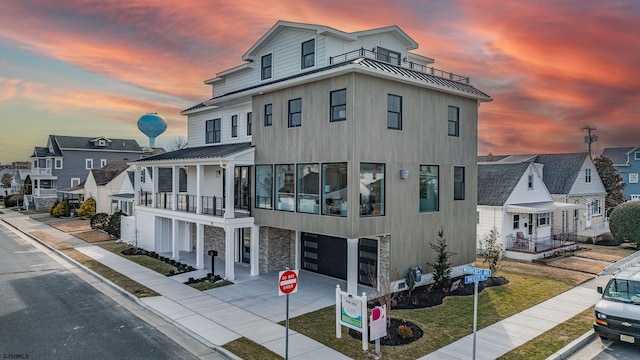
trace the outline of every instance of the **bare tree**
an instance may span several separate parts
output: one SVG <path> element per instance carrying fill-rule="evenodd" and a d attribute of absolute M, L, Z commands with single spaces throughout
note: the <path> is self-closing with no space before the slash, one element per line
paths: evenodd
<path fill-rule="evenodd" d="M 11 187 L 11 183 L 13 179 L 13 175 L 9 173 L 5 173 L 0 180 L 1 185 L 5 188 L 9 188 Z"/>
<path fill-rule="evenodd" d="M 399 292 L 394 292 L 394 288 L 393 284 L 390 279 L 386 276 L 382 276 L 378 277 L 373 271 L 373 269 L 369 269 L 372 270 L 367 272 L 367 276 L 374 290 L 374 298 L 378 300 L 379 305 L 386 305 L 387 311 L 390 311 L 393 305 L 395 305 L 400 294 Z M 399 277 L 397 272 L 394 273 L 394 279 Z M 390 319 L 391 318 L 387 317 L 387 322 L 390 326 Z"/>
<path fill-rule="evenodd" d="M 174 136 L 169 142 L 169 151 L 172 151 L 184 149 L 188 145 L 187 138 L 186 136 Z"/>

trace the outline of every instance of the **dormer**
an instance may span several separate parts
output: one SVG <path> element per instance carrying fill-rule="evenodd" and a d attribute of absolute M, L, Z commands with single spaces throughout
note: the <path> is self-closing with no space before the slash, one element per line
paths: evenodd
<path fill-rule="evenodd" d="M 90 142 L 93 143 L 94 146 L 99 147 L 104 147 L 109 146 L 112 141 L 109 139 L 105 137 L 99 137 L 97 138 L 91 139 Z"/>

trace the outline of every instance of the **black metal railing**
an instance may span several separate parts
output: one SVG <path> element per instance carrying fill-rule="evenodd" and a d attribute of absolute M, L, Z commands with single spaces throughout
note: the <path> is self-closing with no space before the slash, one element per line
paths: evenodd
<path fill-rule="evenodd" d="M 406 58 L 401 60 L 394 57 L 389 57 L 388 55 L 380 54 L 374 51 L 362 48 L 345 53 L 331 57 L 330 58 L 330 64 L 334 64 L 357 59 L 360 58 L 366 58 L 379 60 L 398 66 L 404 67 L 421 73 L 428 74 L 462 83 L 469 84 L 470 80 L 469 77 L 463 76 L 431 67 L 405 60 Z"/>
<path fill-rule="evenodd" d="M 139 197 L 139 201 L 138 205 L 145 206 L 151 206 L 152 204 L 152 192 L 144 191 L 140 191 Z"/>
<path fill-rule="evenodd" d="M 168 209 L 172 209 L 173 207 L 173 193 L 169 192 L 158 192 L 160 193 L 156 193 L 156 208 Z"/>
<path fill-rule="evenodd" d="M 552 234 L 551 236 L 539 237 L 533 238 L 529 236 L 521 237 L 511 234 L 507 235 L 506 240 L 506 250 L 514 250 L 531 253 L 537 253 L 559 248 L 575 243 L 570 239 L 575 239 L 575 233 L 568 232 Z"/>
<path fill-rule="evenodd" d="M 177 201 L 176 206 L 178 211 L 183 211 L 188 212 L 195 213 L 196 211 L 197 204 L 195 195 L 190 195 L 183 193 L 179 193 L 181 194 L 177 194 Z"/>
<path fill-rule="evenodd" d="M 201 196 L 202 205 L 202 214 L 207 214 L 215 216 L 224 216 L 224 197 L 206 196 Z"/>

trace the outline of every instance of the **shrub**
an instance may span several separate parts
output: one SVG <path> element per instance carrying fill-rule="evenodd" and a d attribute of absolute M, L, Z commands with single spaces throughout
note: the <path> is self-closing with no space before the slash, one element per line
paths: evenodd
<path fill-rule="evenodd" d="M 79 216 L 84 219 L 89 218 L 96 214 L 96 201 L 91 197 L 90 197 L 83 202 L 78 211 L 78 216 Z"/>
<path fill-rule="evenodd" d="M 57 218 L 58 218 L 65 215 L 65 211 L 63 202 L 59 202 L 53 210 L 51 215 Z"/>
<path fill-rule="evenodd" d="M 610 216 L 610 226 L 611 232 L 617 241 L 634 243 L 638 246 L 640 239 L 640 201 L 628 201 L 615 207 Z"/>
<path fill-rule="evenodd" d="M 91 217 L 90 222 L 91 228 L 94 229 L 106 231 L 107 230 L 107 226 L 109 219 L 109 215 L 105 213 L 97 213 Z"/>
<path fill-rule="evenodd" d="M 412 268 L 409 268 L 408 271 L 406 279 L 406 284 L 408 288 L 409 294 L 411 295 L 413 290 L 414 290 L 416 283 L 416 275 Z"/>
<path fill-rule="evenodd" d="M 17 206 L 21 206 L 23 202 L 23 198 L 22 195 L 18 194 L 11 194 L 13 195 L 8 195 L 4 197 L 4 206 L 7 208 L 15 207 Z"/>
<path fill-rule="evenodd" d="M 121 217 L 126 215 L 122 212 L 120 211 L 116 211 L 118 212 L 114 212 L 108 219 L 108 222 L 106 231 L 113 236 L 117 238 L 120 238 L 121 232 Z"/>
<path fill-rule="evenodd" d="M 433 267 L 433 278 L 435 288 L 440 288 L 446 291 L 449 287 L 451 283 L 451 257 L 456 254 L 448 250 L 448 246 L 446 242 L 446 238 L 444 236 L 444 230 L 442 227 L 438 233 L 438 238 L 435 243 L 430 244 L 431 248 L 436 252 L 436 259 L 434 263 L 429 263 L 429 265 Z"/>
<path fill-rule="evenodd" d="M 397 329 L 398 335 L 404 339 L 405 339 L 409 338 L 413 336 L 413 330 L 410 326 L 404 325 L 399 325 Z"/>
<path fill-rule="evenodd" d="M 49 210 L 49 214 L 52 216 L 54 215 L 54 211 L 56 207 L 60 204 L 60 200 L 58 199 L 56 199 L 54 203 L 50 206 Z"/>
<path fill-rule="evenodd" d="M 498 240 L 499 236 L 497 232 L 493 228 L 489 233 L 485 235 L 481 241 L 481 244 L 484 258 L 483 263 L 489 264 L 489 268 L 493 274 L 499 270 L 499 263 L 502 258 L 502 243 Z"/>

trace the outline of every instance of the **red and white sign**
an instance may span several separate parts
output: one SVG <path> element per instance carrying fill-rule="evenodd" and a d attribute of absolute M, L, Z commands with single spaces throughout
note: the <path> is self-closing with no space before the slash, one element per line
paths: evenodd
<path fill-rule="evenodd" d="M 278 285 L 279 295 L 286 295 L 297 292 L 298 278 L 298 270 L 287 270 L 279 272 L 279 276 Z"/>
<path fill-rule="evenodd" d="M 384 306 L 379 306 L 372 309 L 370 317 L 370 341 L 372 341 L 383 337 L 387 335 L 387 324 L 386 309 L 386 305 L 382 305 Z"/>

